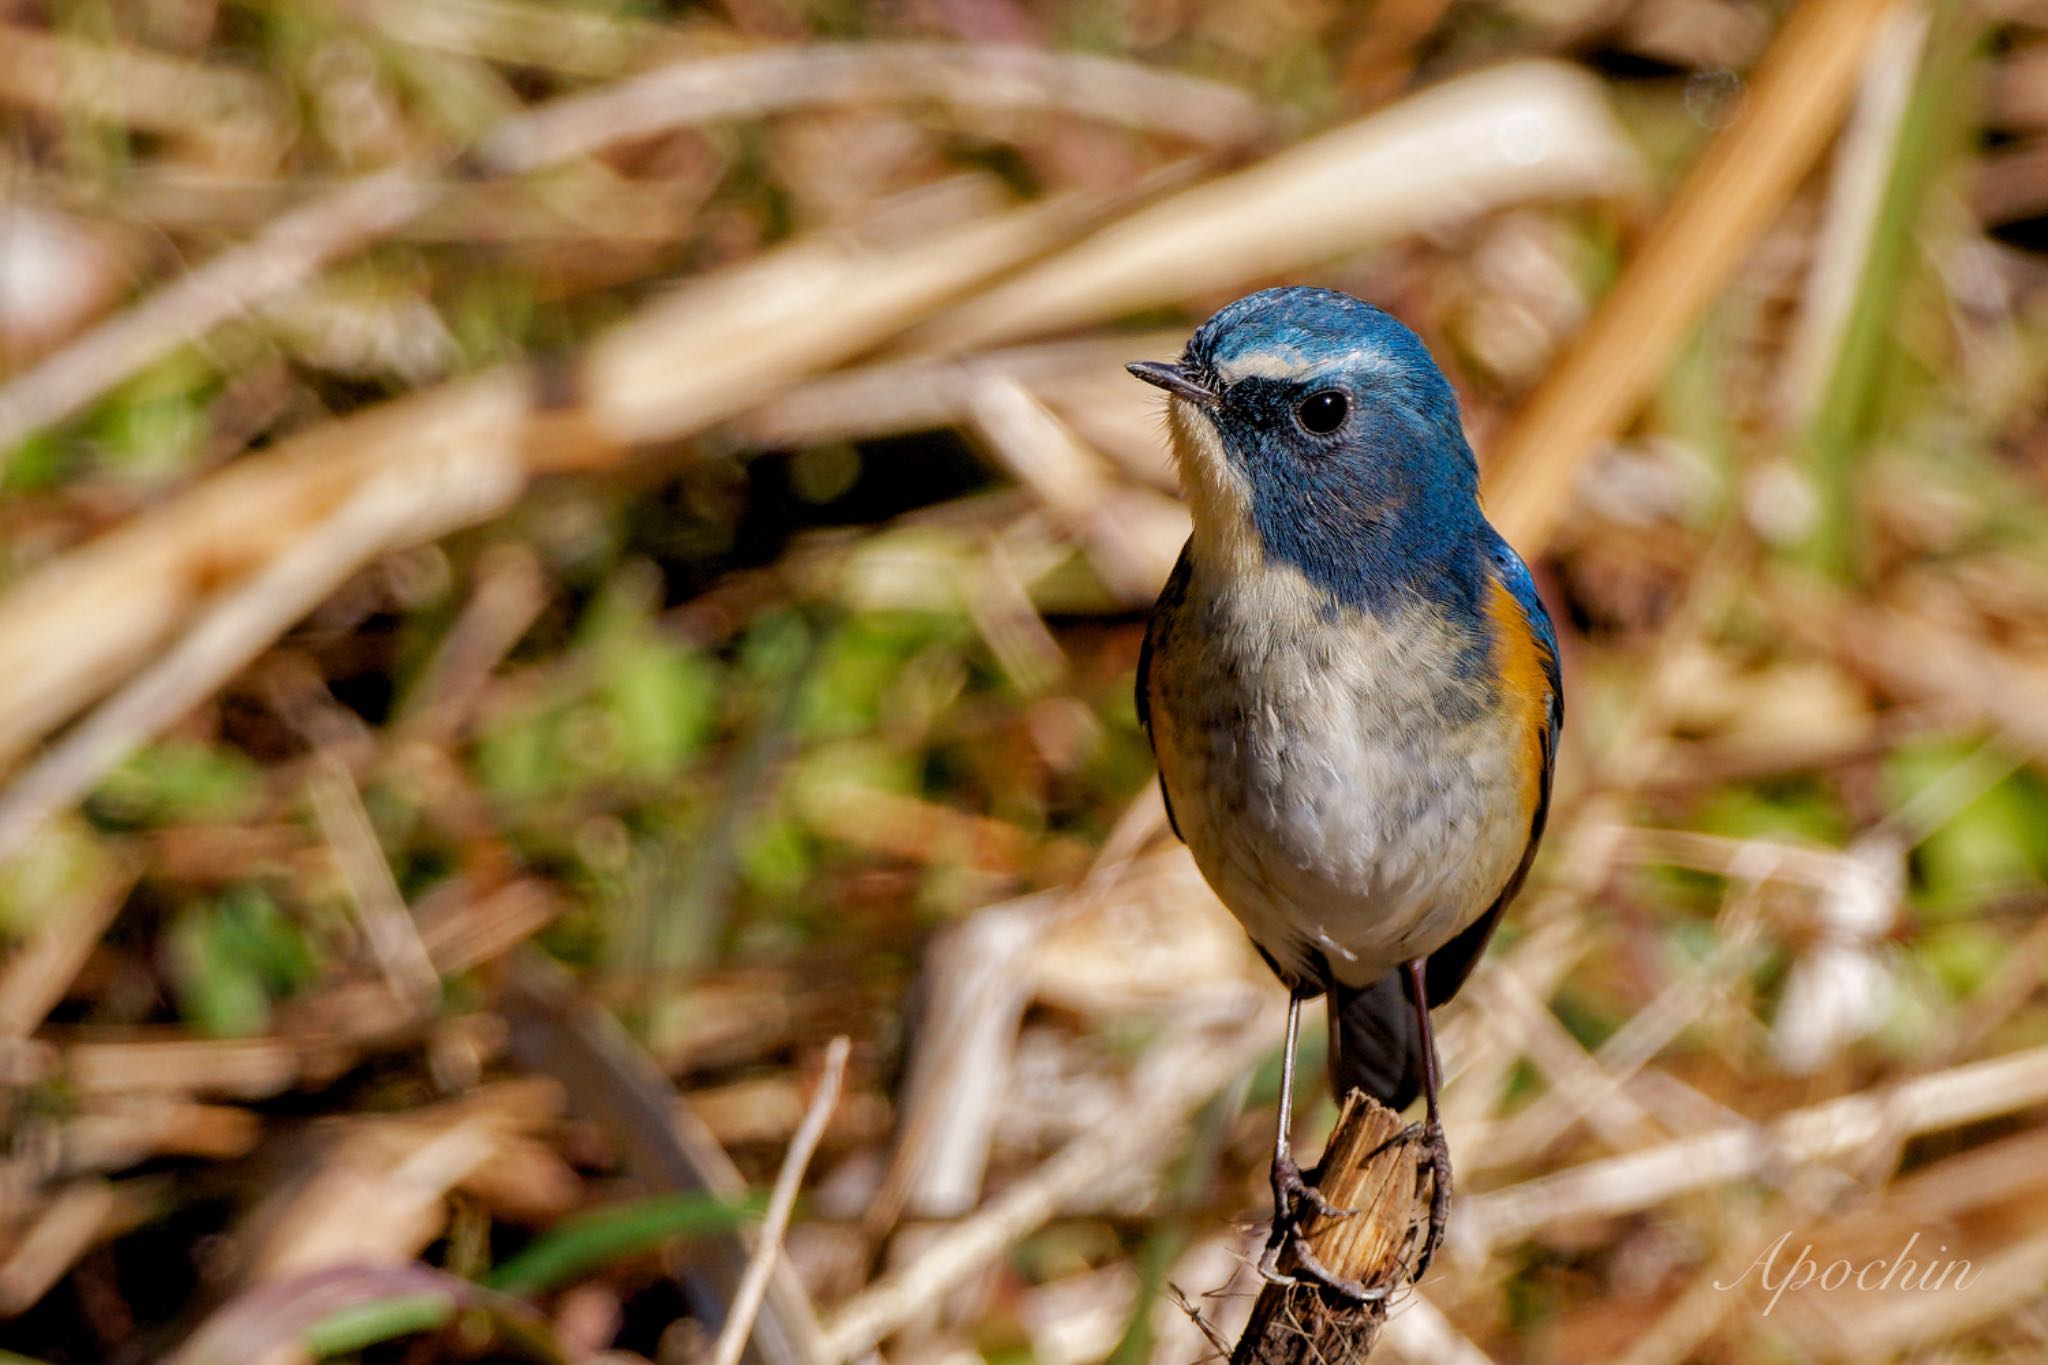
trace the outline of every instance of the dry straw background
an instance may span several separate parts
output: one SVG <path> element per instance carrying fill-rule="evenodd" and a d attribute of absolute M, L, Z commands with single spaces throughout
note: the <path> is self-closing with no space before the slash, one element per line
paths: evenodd
<path fill-rule="evenodd" d="M 0 15 L 0 1354 L 40 1361 L 1193 1362 L 1233 1339 L 1249 1308 L 1282 999 L 1165 829 L 1128 695 L 1144 610 L 1185 534 L 1152 393 L 1120 362 L 1169 355 L 1206 311 L 1263 283 L 1332 283 L 1383 303 L 1422 331 L 1461 390 L 1497 521 L 1526 552 L 1559 619 L 1573 703 L 1549 845 L 1516 915 L 1444 1023 L 1460 1200 L 1441 1267 L 1396 1306 L 1377 1356 L 1419 1362 L 2041 1360 L 2048 1336 L 2048 10 L 2026 0 L 1125 0 L 570 0 L 11 0 Z M 1917 1249 L 1971 1268 L 1939 1289 L 1769 1291 L 1748 1268 L 1776 1243 L 1862 1263 Z M 1325 1102 L 1301 1115 L 1311 1151 L 1334 1117 Z"/>

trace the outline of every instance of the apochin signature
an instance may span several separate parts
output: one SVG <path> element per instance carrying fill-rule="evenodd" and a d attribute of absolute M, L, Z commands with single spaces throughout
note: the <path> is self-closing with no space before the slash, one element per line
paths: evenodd
<path fill-rule="evenodd" d="M 1939 1256 L 1949 1250 L 1945 1243 L 1936 1247 L 1937 1257 L 1921 1260 L 1909 1256 L 1922 1237 L 1915 1231 L 1896 1256 L 1859 1261 L 1841 1258 L 1823 1264 L 1813 1259 L 1811 1243 L 1805 1244 L 1787 1264 L 1780 1263 L 1792 1233 L 1786 1232 L 1731 1282 L 1714 1281 L 1714 1288 L 1724 1291 L 1736 1289 L 1756 1272 L 1759 1286 L 1770 1294 L 1762 1316 L 1769 1316 L 1785 1293 L 1816 1285 L 1829 1291 L 1851 1286 L 1862 1292 L 1908 1291 L 1930 1292 L 1946 1288 L 1962 1290 L 1976 1273 L 1970 1260 Z"/>

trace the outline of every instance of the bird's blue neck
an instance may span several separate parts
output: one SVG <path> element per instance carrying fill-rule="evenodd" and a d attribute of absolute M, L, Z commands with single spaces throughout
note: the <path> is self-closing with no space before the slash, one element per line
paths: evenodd
<path fill-rule="evenodd" d="M 1265 480 L 1254 489 L 1249 512 L 1266 559 L 1290 565 L 1329 597 L 1332 607 L 1372 610 L 1400 603 L 1421 592 L 1475 623 L 1484 616 L 1485 552 L 1494 536 L 1477 503 L 1477 467 L 1460 433 L 1449 434 L 1456 451 L 1448 459 L 1442 445 L 1389 440 L 1358 458 L 1294 467 L 1288 480 Z"/>

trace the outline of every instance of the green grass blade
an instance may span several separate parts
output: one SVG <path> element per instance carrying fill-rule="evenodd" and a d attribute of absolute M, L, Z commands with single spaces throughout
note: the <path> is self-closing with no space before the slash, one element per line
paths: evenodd
<path fill-rule="evenodd" d="M 517 1297 L 533 1294 L 617 1259 L 649 1251 L 676 1237 L 695 1237 L 727 1233 L 759 1215 L 762 1204 L 758 1197 L 731 1204 L 705 1194 L 692 1192 L 660 1195 L 587 1213 L 564 1222 L 486 1277 L 488 1287 Z"/>
<path fill-rule="evenodd" d="M 424 1292 L 401 1295 L 340 1308 L 305 1330 L 304 1345 L 314 1356 L 323 1358 L 351 1352 L 401 1336 L 436 1329 L 451 1320 L 458 1309 L 446 1293 Z"/>

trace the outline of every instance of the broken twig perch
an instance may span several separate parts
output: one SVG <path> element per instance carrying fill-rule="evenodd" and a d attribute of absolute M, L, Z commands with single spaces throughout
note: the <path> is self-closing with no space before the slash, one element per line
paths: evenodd
<path fill-rule="evenodd" d="M 1315 1178 L 1322 1193 L 1335 1207 L 1357 1211 L 1352 1216 L 1333 1218 L 1311 1212 L 1304 1227 L 1310 1250 L 1334 1275 L 1392 1294 L 1405 1284 L 1413 1247 L 1418 1245 L 1428 1214 L 1427 1200 L 1419 1198 L 1415 1146 L 1404 1139 L 1401 1118 L 1355 1090 L 1348 1097 Z M 1232 1365 L 1283 1365 L 1362 1360 L 1372 1351 L 1387 1311 L 1386 1297 L 1359 1306 L 1305 1282 L 1293 1285 L 1266 1284 L 1232 1358 Z M 1290 1254 L 1279 1262 L 1283 1274 L 1296 1269 Z"/>

